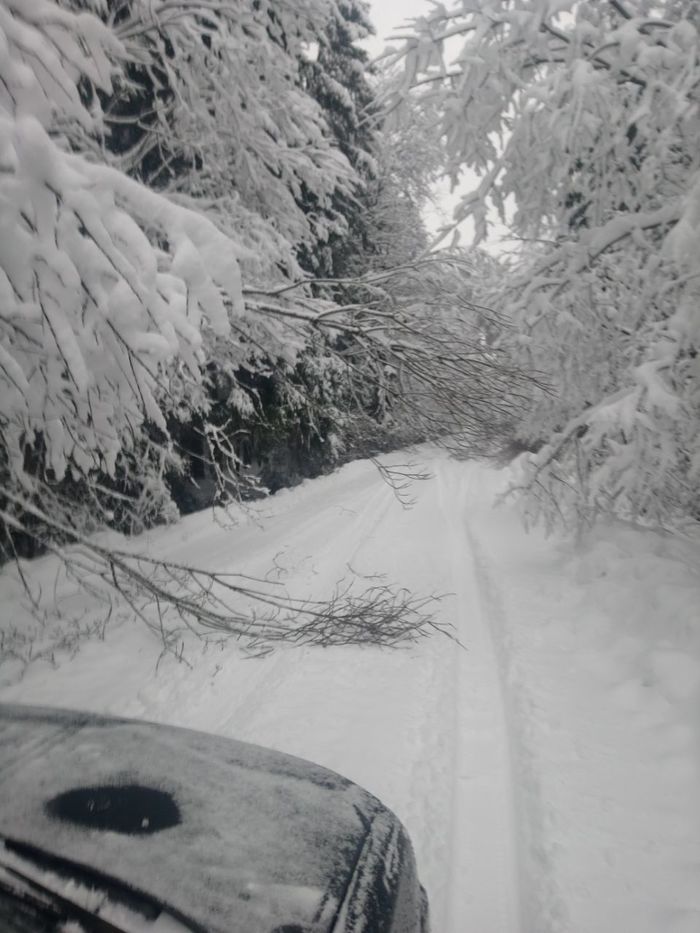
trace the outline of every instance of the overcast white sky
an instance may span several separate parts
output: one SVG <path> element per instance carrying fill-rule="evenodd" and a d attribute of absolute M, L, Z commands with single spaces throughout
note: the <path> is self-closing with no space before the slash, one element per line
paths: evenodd
<path fill-rule="evenodd" d="M 414 18 L 429 13 L 432 5 L 426 0 L 369 0 L 370 16 L 376 31 L 376 35 L 362 43 L 372 57 L 376 57 L 380 55 L 392 34 L 398 34 Z M 434 232 L 451 218 L 452 205 L 455 200 L 449 190 L 449 184 L 447 182 L 436 186 L 434 206 L 428 208 L 425 213 L 425 220 L 429 229 Z"/>
<path fill-rule="evenodd" d="M 373 56 L 381 53 L 386 40 L 396 28 L 400 27 L 412 18 L 423 15 L 429 11 L 432 5 L 426 0 L 369 0 L 371 18 L 376 30 L 376 36 L 366 44 L 368 49 Z"/>

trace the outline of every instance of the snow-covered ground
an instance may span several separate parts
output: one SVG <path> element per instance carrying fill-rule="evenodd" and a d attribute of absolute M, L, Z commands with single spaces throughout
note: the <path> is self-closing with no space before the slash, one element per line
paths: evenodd
<path fill-rule="evenodd" d="M 249 740 L 318 761 L 365 786 L 396 811 L 414 839 L 421 876 L 429 891 L 435 933 L 699 933 L 700 917 L 700 547 L 697 542 L 616 525 L 602 528 L 582 546 L 524 533 L 511 505 L 492 508 L 493 497 L 508 481 L 508 473 L 423 450 L 419 455 L 434 477 L 413 487 L 414 507 L 404 510 L 369 462 L 356 463 L 257 505 L 233 532 L 222 529 L 208 511 L 149 534 L 142 544 L 174 559 L 261 575 L 269 571 L 297 593 L 326 597 L 341 577 L 381 574 L 420 593 L 447 593 L 437 607 L 438 620 L 452 623 L 464 648 L 441 636 L 397 652 L 358 647 L 280 649 L 265 658 L 247 659 L 235 643 L 207 648 L 186 639 L 183 663 L 161 653 L 157 640 L 143 625 L 117 615 L 101 640 L 86 641 L 73 659 L 30 665 L 19 682 L 12 662 L 0 667 L 0 699 L 83 708 L 178 724 Z M 6 627 L 24 624 L 18 588 L 7 568 L 0 575 L 0 618 Z M 51 559 L 37 564 L 47 589 L 53 576 Z"/>

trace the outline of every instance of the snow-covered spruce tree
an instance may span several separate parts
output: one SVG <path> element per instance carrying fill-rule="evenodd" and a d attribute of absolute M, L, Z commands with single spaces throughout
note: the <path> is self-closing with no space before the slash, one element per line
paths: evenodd
<path fill-rule="evenodd" d="M 353 187 L 337 182 L 331 197 L 319 197 L 318 188 L 304 182 L 294 193 L 298 209 L 314 220 L 314 229 L 323 234 L 293 242 L 296 260 L 307 275 L 326 279 L 350 274 L 350 261 L 366 238 L 366 189 L 374 170 L 374 151 L 378 143 L 372 116 L 374 92 L 370 85 L 368 56 L 357 43 L 372 31 L 364 0 L 340 0 L 325 4 L 325 16 L 314 16 L 311 30 L 304 33 L 306 41 L 296 46 L 299 86 L 319 106 L 330 141 L 352 166 Z M 266 359 L 261 372 L 251 373 L 245 368 L 227 377 L 245 385 L 251 404 L 250 413 L 242 419 L 235 414 L 232 421 L 246 438 L 247 455 L 262 485 L 270 490 L 316 474 L 351 457 L 356 450 L 351 438 L 358 436 L 357 423 L 368 421 L 364 396 L 372 390 L 358 391 L 358 379 L 338 355 L 337 333 L 316 333 L 293 361 L 279 356 Z M 311 283 L 310 292 L 334 296 L 332 287 Z M 357 274 L 367 270 L 356 266 L 352 271 Z"/>
<path fill-rule="evenodd" d="M 375 153 L 379 143 L 374 117 L 376 110 L 374 89 L 370 81 L 369 55 L 357 43 L 373 33 L 365 0 L 339 0 L 327 21 L 318 29 L 315 42 L 307 51 L 301 70 L 303 86 L 321 108 L 336 144 L 352 166 L 360 183 L 353 192 L 338 189 L 333 199 L 332 209 L 344 218 L 345 228 L 332 230 L 329 236 L 312 247 L 301 243 L 300 261 L 307 271 L 323 277 L 344 276 L 350 273 L 350 263 L 359 245 L 367 240 L 366 210 L 367 206 L 366 185 L 375 175 Z M 328 211 L 328 207 L 319 204 L 314 191 L 306 191 L 302 204 L 310 212 Z"/>
<path fill-rule="evenodd" d="M 448 362 L 457 371 L 449 375 L 440 361 L 441 376 L 428 376 L 430 352 L 458 346 L 460 359 L 465 359 L 464 346 L 469 340 L 470 367 L 476 351 L 472 333 L 460 327 L 447 339 L 442 318 L 433 311 L 438 304 L 454 305 L 454 256 L 441 267 L 446 274 L 439 275 L 435 261 L 407 268 L 368 289 L 364 276 L 413 262 L 427 245 L 419 212 L 435 162 L 435 143 L 425 141 L 420 124 L 389 134 L 379 132 L 372 117 L 373 95 L 368 82 L 366 56 L 353 43 L 369 29 L 362 3 L 341 3 L 331 7 L 327 19 L 315 22 L 316 47 L 310 42 L 301 46 L 300 83 L 320 107 L 332 139 L 356 171 L 358 183 L 351 198 L 339 183 L 325 207 L 304 183 L 300 205 L 306 213 L 342 216 L 345 228 L 336 224 L 326 239 L 296 244 L 301 263 L 320 275 L 324 269 L 350 277 L 352 281 L 309 282 L 313 294 L 355 308 L 368 302 L 373 311 L 374 350 L 368 354 L 367 342 L 336 326 L 341 317 L 321 318 L 334 326 L 309 338 L 295 339 L 291 358 L 269 334 L 255 341 L 261 351 L 233 366 L 224 346 L 218 346 L 215 355 L 217 393 L 226 383 L 233 389 L 228 398 L 244 401 L 247 407 L 228 406 L 220 397 L 208 414 L 209 438 L 212 426 L 241 441 L 245 457 L 264 486 L 271 488 L 347 458 L 375 453 L 406 440 L 456 433 L 455 417 L 436 418 L 435 398 L 441 397 L 468 411 L 467 421 L 473 432 L 484 370 L 478 370 L 479 386 L 465 392 L 456 357 Z M 441 331 L 418 368 L 432 391 L 406 377 L 407 365 L 386 349 L 386 329 L 377 326 L 377 312 L 381 309 L 383 324 L 401 319 L 400 354 L 406 354 L 405 334 L 412 333 L 410 355 L 432 329 Z M 485 369 L 490 381 L 497 377 L 492 357 Z M 480 421 L 490 439 L 493 432 L 492 418 Z M 464 281 L 456 289 L 464 300 Z"/>
<path fill-rule="evenodd" d="M 296 251 L 311 248 L 346 229 L 346 220 L 334 206 L 338 197 L 350 197 L 358 181 L 322 109 L 305 85 L 304 66 L 309 49 L 337 15 L 336 0 L 305 0 L 296 3 L 243 0 L 186 0 L 177 4 L 147 0 L 117 0 L 94 7 L 125 48 L 126 56 L 118 82 L 108 95 L 96 89 L 104 113 L 101 146 L 114 166 L 185 203 L 191 196 L 215 218 L 220 226 L 250 249 L 245 258 L 246 277 L 272 278 L 297 274 Z M 313 210 L 304 202 L 307 194 L 313 198 Z"/>
<path fill-rule="evenodd" d="M 98 91 L 108 131 L 102 144 L 124 170 L 184 203 L 192 197 L 251 250 L 243 261 L 245 279 L 258 285 L 302 276 L 299 264 L 331 275 L 336 251 L 341 256 L 356 237 L 348 232 L 362 223 L 363 208 L 356 196 L 361 186 L 358 172 L 370 159 L 366 150 L 374 135 L 361 113 L 372 95 L 365 77 L 366 55 L 352 43 L 369 29 L 361 4 L 314 0 L 305 4 L 199 3 L 192 0 L 173 9 L 131 0 L 110 6 L 103 16 L 128 40 L 131 59 L 126 65 L 126 81 L 108 97 Z M 251 471 L 232 473 L 221 468 L 238 446 L 245 460 L 255 460 L 263 486 L 277 486 L 284 458 L 295 459 L 294 450 L 308 452 L 308 468 L 316 473 L 321 463 L 333 461 L 334 446 L 319 426 L 327 422 L 295 359 L 304 339 L 278 341 L 279 325 L 244 342 L 223 339 L 209 349 L 206 430 L 201 413 L 182 427 L 171 425 L 171 432 L 190 479 L 171 472 L 169 481 L 181 510 L 206 505 L 216 493 L 213 474 L 231 490 Z M 304 352 L 323 345 L 318 335 Z M 228 80 L 237 81 L 232 93 L 224 93 Z M 299 461 L 287 478 L 299 477 Z M 242 481 L 240 494 L 252 493 Z M 239 52 L 251 48 L 243 60 Z"/>
<path fill-rule="evenodd" d="M 202 205 L 190 198 L 187 206 L 127 175 L 107 151 L 101 98 L 110 100 L 131 57 L 116 24 L 105 23 L 91 12 L 49 0 L 2 0 L 0 7 L 0 453 L 0 517 L 4 548 L 11 553 L 15 534 L 27 535 L 53 551 L 82 587 L 109 600 L 116 593 L 167 639 L 170 620 L 260 640 L 289 637 L 328 643 L 356 638 L 388 643 L 426 633 L 425 602 L 380 586 L 367 596 L 343 590 L 324 603 L 297 601 L 234 575 L 173 565 L 90 534 L 108 521 L 107 502 L 131 497 L 107 482 L 130 479 L 158 514 L 168 507 L 162 482 L 163 461 L 171 456 L 170 423 L 206 411 L 204 374 L 210 348 L 221 341 L 250 348 L 275 339 L 290 355 L 326 326 L 327 304 L 318 309 L 302 287 L 302 297 L 275 309 L 244 298 L 240 263 L 250 257 L 249 247 L 215 224 Z M 29 580 L 29 567 L 16 566 L 38 613 L 55 611 Z M 154 15 L 183 7 L 149 4 Z M 339 309 L 335 326 L 347 326 Z M 89 6 L 104 12 L 101 2 Z"/>
<path fill-rule="evenodd" d="M 157 17 L 152 6 L 131 0 L 120 5 L 115 25 L 136 44 L 131 57 L 152 62 L 130 73 L 137 86 L 135 102 L 102 101 L 109 114 L 117 107 L 120 122 L 110 124 L 109 149 L 116 134 L 131 129 L 138 113 L 138 146 L 129 150 L 147 156 L 148 172 L 141 162 L 129 162 L 125 168 L 166 187 L 171 197 L 196 196 L 227 230 L 238 215 L 225 194 L 231 191 L 265 234 L 265 248 L 247 236 L 250 225 L 242 217 L 241 236 L 256 258 L 241 260 L 247 282 L 265 292 L 273 282 L 297 276 L 296 257 L 317 275 L 326 269 L 356 277 L 415 259 L 421 242 L 419 203 L 425 184 L 427 147 L 416 144 L 422 127 L 413 127 L 383 143 L 372 120 L 372 92 L 368 82 L 366 55 L 353 44 L 370 29 L 362 2 L 310 0 L 305 4 L 233 4 L 203 8 L 194 0 L 178 7 L 178 16 Z M 209 370 L 218 391 L 228 383 L 229 412 L 218 395 L 198 439 L 219 475 L 219 486 L 235 487 L 238 475 L 221 468 L 235 451 L 232 431 L 262 466 L 260 477 L 264 485 L 278 485 L 280 464 L 304 451 L 309 470 L 355 454 L 390 447 L 399 437 L 383 418 L 384 404 L 416 383 L 396 379 L 397 363 L 385 349 L 386 335 L 373 321 L 372 351 L 345 330 L 339 338 L 338 317 L 319 320 L 312 341 L 306 325 L 297 325 L 293 334 L 267 306 L 265 314 L 248 318 L 245 340 L 218 340 L 209 352 Z M 434 263 L 420 267 L 431 281 L 426 306 L 404 289 L 409 301 L 397 302 L 396 283 L 416 279 L 416 269 L 388 280 L 370 294 L 361 282 L 359 301 L 370 300 L 375 316 L 381 299 L 383 319 L 391 321 L 397 310 L 412 332 L 410 355 L 431 328 L 430 315 L 413 327 L 425 307 L 441 292 L 451 302 L 450 274 L 439 277 Z M 228 59 L 253 36 L 260 71 L 276 92 L 270 101 L 264 88 L 246 88 L 253 75 Z M 410 424 L 439 437 L 456 430 L 453 417 L 446 423 L 418 411 L 427 393 L 412 394 Z M 314 282 L 306 290 L 355 307 L 357 296 L 347 284 Z M 246 92 L 243 104 L 235 94 L 227 100 L 220 91 L 232 72 Z M 465 405 L 468 394 L 446 387 L 437 379 L 437 394 Z M 286 92 L 294 119 L 277 113 Z M 250 100 L 266 119 L 249 121 Z M 306 320 L 304 315 L 283 313 L 287 324 Z M 240 183 L 238 158 L 241 151 L 247 156 Z M 442 333 L 432 350 L 452 344 Z M 268 178 L 270 164 L 278 166 L 275 179 Z M 181 443 L 188 460 L 197 452 Z M 225 130 L 230 124 L 240 129 L 240 137 Z M 467 406 L 472 425 L 475 406 Z M 207 113 L 196 110 L 203 99 Z M 318 385 L 308 383 L 311 370 Z M 299 148 L 299 137 L 310 142 Z"/>
<path fill-rule="evenodd" d="M 526 469 L 527 508 L 530 516 L 587 524 L 597 515 L 613 513 L 666 524 L 700 515 L 700 149 L 698 28 L 696 3 L 625 0 L 602 2 L 456 0 L 416 23 L 414 33 L 398 55 L 405 62 L 404 87 L 439 119 L 448 151 L 448 170 L 456 183 L 465 167 L 477 171 L 481 180 L 456 209 L 456 220 L 472 217 L 480 240 L 496 210 L 525 242 L 493 300 L 513 317 L 519 332 L 519 358 L 547 374 L 551 391 L 534 394 L 529 417 L 521 423 L 521 437 L 547 441 Z"/>
<path fill-rule="evenodd" d="M 121 456 L 148 441 L 142 430 L 146 422 L 165 434 L 168 413 L 199 393 L 203 330 L 224 335 L 230 329 L 225 301 L 240 312 L 243 307 L 237 246 L 201 214 L 182 208 L 150 191 L 110 165 L 90 159 L 67 144 L 67 136 L 99 137 L 102 116 L 98 105 L 86 108 L 78 87 L 80 77 L 108 92 L 125 51 L 114 34 L 89 13 L 75 14 L 47 0 L 0 4 L 3 49 L 0 94 L 2 138 L 0 281 L 2 297 L 2 465 L 7 506 L 36 493 L 38 485 L 51 489 L 68 475 L 76 477 L 98 470 L 113 476 Z M 165 367 L 176 360 L 176 378 L 166 378 Z M 42 451 L 33 463 L 32 449 Z"/>

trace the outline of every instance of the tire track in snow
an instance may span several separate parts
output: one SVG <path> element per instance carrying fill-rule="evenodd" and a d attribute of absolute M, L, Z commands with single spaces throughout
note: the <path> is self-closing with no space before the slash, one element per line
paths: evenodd
<path fill-rule="evenodd" d="M 457 768 L 457 704 L 455 700 L 458 676 L 458 662 L 456 646 L 436 637 L 430 646 L 429 662 L 421 668 L 421 677 L 414 686 L 422 701 L 421 714 L 416 724 L 415 758 L 412 765 L 406 819 L 418 850 L 419 870 L 429 892 L 432 928 L 443 933 L 454 933 L 447 923 L 452 883 L 450 872 L 444 869 L 452 864 L 454 844 L 454 809 L 453 790 Z"/>
<path fill-rule="evenodd" d="M 465 473 L 460 464 L 438 461 L 435 466 L 439 508 L 444 522 L 444 547 L 457 605 L 456 631 L 466 650 L 457 649 L 454 691 L 454 769 L 453 773 L 450 878 L 446 928 L 449 933 L 463 933 L 468 930 L 496 933 L 519 933 L 521 925 L 517 849 L 517 828 L 506 701 L 490 612 L 468 528 L 468 489 L 464 486 Z"/>
<path fill-rule="evenodd" d="M 465 529 L 473 556 L 482 604 L 488 607 L 494 651 L 499 665 L 503 692 L 505 720 L 510 740 L 511 770 L 514 777 L 513 786 L 514 811 L 521 815 L 516 824 L 521 924 L 522 930 L 528 933 L 562 933 L 570 928 L 565 907 L 555 881 L 553 869 L 557 854 L 547 839 L 547 806 L 543 791 L 539 764 L 529 738 L 531 732 L 532 700 L 526 695 L 514 664 L 515 650 L 509 630 L 508 618 L 502 594 L 497 584 L 493 557 L 489 556 L 470 523 L 466 521 Z"/>

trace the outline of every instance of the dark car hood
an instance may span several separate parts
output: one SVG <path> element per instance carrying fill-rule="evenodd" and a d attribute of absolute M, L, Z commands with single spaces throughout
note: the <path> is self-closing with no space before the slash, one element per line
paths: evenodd
<path fill-rule="evenodd" d="M 376 799 L 346 779 L 310 763 L 249 744 L 178 728 L 64 711 L 0 705 L 0 833 L 91 868 L 151 896 L 206 929 L 220 933 L 272 933 L 276 928 L 300 926 L 323 933 L 331 929 L 371 823 L 388 813 Z M 181 821 L 159 831 L 130 834 L 76 824 L 57 817 L 56 798 L 76 788 L 133 784 L 165 792 L 174 800 Z"/>

